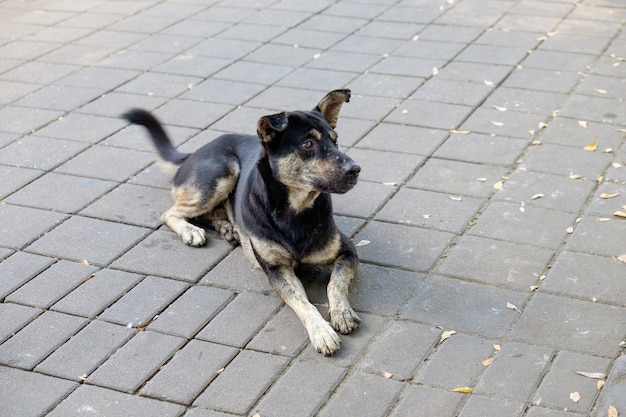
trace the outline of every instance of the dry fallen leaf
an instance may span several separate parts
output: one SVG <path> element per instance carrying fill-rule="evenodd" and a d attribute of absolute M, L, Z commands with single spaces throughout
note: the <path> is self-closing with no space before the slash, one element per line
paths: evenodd
<path fill-rule="evenodd" d="M 623 255 L 620 255 L 616 258 L 621 262 L 626 264 L 626 254 L 621 254 Z"/>
<path fill-rule="evenodd" d="M 574 228 L 575 227 L 571 226 L 567 228 L 566 231 L 568 234 L 572 234 L 574 232 Z"/>
<path fill-rule="evenodd" d="M 499 344 L 494 344 L 493 346 L 494 350 L 499 351 L 501 350 L 501 345 Z"/>
<path fill-rule="evenodd" d="M 626 212 L 621 211 L 617 211 L 613 213 L 613 215 L 618 217 L 625 218 L 626 218 Z"/>
<path fill-rule="evenodd" d="M 586 151 L 594 152 L 597 148 L 597 144 L 598 138 L 596 137 L 598 136 L 594 137 L 594 141 L 591 143 L 583 147 L 585 148 L 582 148 Z"/>
<path fill-rule="evenodd" d="M 584 127 L 582 128 L 587 128 L 588 126 L 588 122 L 586 121 L 578 121 L 579 126 Z"/>
<path fill-rule="evenodd" d="M 531 200 L 534 200 L 539 199 L 544 197 L 544 194 L 539 193 L 534 195 L 531 198 Z"/>
<path fill-rule="evenodd" d="M 578 174 L 572 173 L 569 175 L 570 180 L 571 179 L 579 179 L 583 178 L 583 176 Z"/>
<path fill-rule="evenodd" d="M 614 405 L 609 405 L 608 408 L 607 413 L 607 417 L 618 417 L 619 415 L 618 411 Z"/>
<path fill-rule="evenodd" d="M 538 123 L 538 128 L 540 131 L 548 127 L 548 124 L 544 123 L 545 122 L 542 122 Z"/>
<path fill-rule="evenodd" d="M 447 330 L 449 331 L 445 331 L 441 334 L 439 342 L 440 343 L 444 341 L 453 335 L 457 333 L 456 332 L 455 330 Z"/>
<path fill-rule="evenodd" d="M 468 130 L 450 130 L 449 133 L 452 134 L 466 135 L 470 133 L 472 133 Z"/>
<path fill-rule="evenodd" d="M 381 373 L 383 377 L 387 379 L 391 379 L 393 375 L 390 373 L 384 370 L 381 370 Z"/>
<path fill-rule="evenodd" d="M 516 306 L 511 303 L 507 303 L 506 307 L 510 309 L 514 310 L 520 313 L 522 312 L 516 307 Z"/>
<path fill-rule="evenodd" d="M 354 246 L 359 247 L 366 246 L 370 244 L 371 242 L 368 240 L 361 240 Z"/>
<path fill-rule="evenodd" d="M 606 378 L 606 374 L 602 373 L 597 373 L 581 371 L 576 371 L 577 374 L 590 378 L 597 379 L 604 379 Z"/>
<path fill-rule="evenodd" d="M 477 178 L 476 181 L 482 182 L 486 182 L 487 180 L 487 178 Z"/>
<path fill-rule="evenodd" d="M 395 186 L 398 184 L 395 182 L 383 182 L 383 185 L 390 186 Z"/>
<path fill-rule="evenodd" d="M 493 185 L 493 188 L 497 190 L 501 190 L 503 187 L 503 182 L 501 181 L 499 181 Z"/>
<path fill-rule="evenodd" d="M 597 389 L 599 390 L 603 388 L 605 386 L 606 382 L 603 380 L 598 380 L 597 383 Z"/>
<path fill-rule="evenodd" d="M 539 287 L 538 285 L 532 285 L 534 286 L 530 286 L 530 291 L 532 292 L 536 291 Z"/>
<path fill-rule="evenodd" d="M 483 81 L 485 85 L 489 86 L 493 86 L 494 84 L 493 82 L 488 80 L 485 80 Z"/>
<path fill-rule="evenodd" d="M 495 357 L 491 357 L 486 359 L 481 362 L 483 366 L 488 366 L 495 361 L 496 358 Z"/>
<path fill-rule="evenodd" d="M 491 121 L 491 122 L 494 126 L 498 126 L 499 127 L 504 126 L 504 123 L 502 122 L 495 121 Z"/>
<path fill-rule="evenodd" d="M 408 112 L 408 109 L 403 109 L 401 113 L 404 114 L 402 115 L 408 114 L 409 110 Z"/>
<path fill-rule="evenodd" d="M 506 107 L 494 106 L 496 105 L 492 106 L 497 110 L 501 112 L 506 112 L 508 109 Z"/>
<path fill-rule="evenodd" d="M 449 196 L 451 200 L 452 199 L 454 201 L 462 201 L 462 197 L 458 196 Z"/>
<path fill-rule="evenodd" d="M 82 260 L 77 263 L 85 265 L 90 265 L 88 261 L 86 260 Z"/>
<path fill-rule="evenodd" d="M 600 196 L 601 199 L 610 199 L 618 196 L 619 194 L 619 192 L 617 192 L 610 194 L 606 193 L 602 193 Z"/>
<path fill-rule="evenodd" d="M 597 93 L 602 94 L 607 94 L 608 92 L 607 90 L 601 89 L 594 89 Z"/>
<path fill-rule="evenodd" d="M 581 396 L 579 392 L 572 392 L 574 393 L 570 393 L 569 397 L 573 402 L 578 403 L 579 399 L 580 401 Z"/>
<path fill-rule="evenodd" d="M 217 372 L 214 372 L 218 375 L 220 375 L 225 369 L 226 368 L 221 368 L 215 371 Z"/>
<path fill-rule="evenodd" d="M 451 390 L 452 392 L 467 393 L 472 393 L 473 391 L 474 390 L 470 387 L 461 387 Z"/>

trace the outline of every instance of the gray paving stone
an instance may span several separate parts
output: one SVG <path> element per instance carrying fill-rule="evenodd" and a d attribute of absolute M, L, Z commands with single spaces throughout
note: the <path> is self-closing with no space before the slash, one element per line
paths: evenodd
<path fill-rule="evenodd" d="M 359 178 L 362 180 L 384 183 L 392 183 L 401 184 L 414 172 L 417 167 L 423 163 L 423 158 L 415 155 L 387 152 L 382 152 L 378 150 L 368 150 L 353 148 L 346 153 L 359 164 L 362 168 Z"/>
<path fill-rule="evenodd" d="M 0 224 L 12 225 L 11 228 L 5 228 L 0 236 L 0 245 L 11 248 L 18 249 L 41 236 L 65 219 L 66 215 L 45 210 L 23 207 L 7 204 L 0 204 Z M 25 222 L 21 221 L 26 217 L 31 221 Z"/>
<path fill-rule="evenodd" d="M 53 259 L 23 252 L 16 252 L 0 262 L 0 274 L 3 278 L 1 282 L 0 291 L 0 298 L 3 298 L 36 276 L 54 263 Z"/>
<path fill-rule="evenodd" d="M 607 302 L 619 305 L 625 305 L 622 295 L 626 289 L 626 284 L 622 276 L 624 269 L 624 265 L 614 258 L 564 251 L 557 258 L 542 285 L 542 289 L 553 293 L 567 295 L 584 299 L 598 300 L 602 302 Z"/>
<path fill-rule="evenodd" d="M 323 416 L 345 416 L 353 413 L 360 416 L 384 416 L 389 410 L 391 405 L 399 393 L 402 387 L 401 383 L 392 379 L 386 379 L 381 376 L 378 376 L 357 372 L 348 377 L 344 383 L 338 388 L 335 394 L 318 415 Z M 367 400 L 371 398 L 376 398 L 376 400 Z"/>
<path fill-rule="evenodd" d="M 540 276 L 548 265 L 553 255 L 552 251 L 524 245 L 472 236 L 464 236 L 446 257 L 437 270 L 438 273 L 466 279 L 522 292 L 530 291 L 530 286 L 537 285 Z"/>
<path fill-rule="evenodd" d="M 437 75 L 438 78 L 455 81 L 480 83 L 485 84 L 485 81 L 496 85 L 503 81 L 511 71 L 510 66 L 487 63 L 462 62 L 454 60 L 441 69 Z M 459 29 L 454 27 L 454 30 Z"/>
<path fill-rule="evenodd" d="M 457 417 L 496 417 L 500 416 L 517 417 L 521 417 L 524 410 L 524 404 L 512 401 L 489 398 L 473 395 L 472 394 Z"/>
<path fill-rule="evenodd" d="M 388 122 L 451 130 L 459 126 L 471 112 L 472 107 L 446 103 L 430 102 L 419 100 L 410 99 L 398 105 L 400 106 L 384 120 Z"/>
<path fill-rule="evenodd" d="M 164 310 L 171 302 L 177 298 L 187 289 L 188 285 L 182 282 L 174 280 L 156 277 L 147 277 L 129 291 L 119 300 L 101 314 L 99 318 L 130 327 L 144 328 L 159 312 Z"/>
<path fill-rule="evenodd" d="M 188 408 L 188 410 L 183 417 L 228 417 L 232 414 L 228 414 L 217 411 L 204 409 L 200 408 Z"/>
<path fill-rule="evenodd" d="M 620 238 L 626 229 L 626 222 L 620 221 L 611 221 L 607 222 L 601 221 L 596 217 L 590 216 L 586 216 L 577 226 L 566 246 L 566 250 L 578 251 L 607 256 L 618 256 L 624 253 L 623 245 Z"/>
<path fill-rule="evenodd" d="M 221 289 L 202 286 L 193 286 L 186 291 L 160 314 L 159 317 L 148 326 L 148 330 L 152 330 L 183 337 L 190 338 L 199 330 L 207 324 L 211 318 L 233 298 L 234 294 L 230 291 Z"/>
<path fill-rule="evenodd" d="M 619 308 L 601 304 L 538 293 L 533 296 L 524 311 L 511 335 L 513 340 L 529 343 L 534 343 L 596 356 L 611 357 L 617 353 L 619 343 L 622 339 L 623 335 L 619 329 L 623 328 L 625 319 L 623 314 Z M 592 342 L 601 339 L 603 343 L 599 344 Z"/>
<path fill-rule="evenodd" d="M 123 127 L 125 122 L 118 118 L 119 110 L 123 111 L 127 107 L 120 107 L 118 111 L 113 118 L 109 117 L 103 117 L 92 115 L 73 113 L 56 120 L 43 128 L 37 131 L 38 136 L 48 137 L 88 143 L 92 144 L 100 141 Z"/>
<path fill-rule="evenodd" d="M 4 164 L 28 168 L 47 170 L 52 168 L 64 162 L 87 147 L 87 144 L 70 141 L 54 139 L 30 135 L 32 136 L 26 136 L 8 145 L 0 150 L 0 162 Z"/>
<path fill-rule="evenodd" d="M 237 414 L 244 414 L 248 412 L 258 399 L 276 379 L 288 362 L 288 358 L 245 350 L 238 355 L 194 402 L 195 406 L 210 408 Z"/>
<path fill-rule="evenodd" d="M 468 225 L 484 202 L 483 200 L 467 197 L 463 197 L 460 202 L 458 196 L 428 191 L 405 188 L 400 190 L 376 215 L 377 220 L 396 222 L 413 225 L 425 228 L 455 233 L 461 233 Z"/>
<path fill-rule="evenodd" d="M 554 111 L 559 109 L 566 96 L 559 93 L 534 91 L 523 89 L 501 87 L 494 91 L 484 103 L 485 107 L 490 105 L 496 107 L 503 108 L 507 111 L 530 113 L 541 115 L 551 114 Z"/>
<path fill-rule="evenodd" d="M 542 131 L 541 142 L 556 144 L 581 149 L 593 142 L 595 137 L 598 137 L 598 151 L 602 152 L 608 148 L 617 149 L 623 140 L 623 134 L 610 125 L 596 122 L 589 120 L 584 120 L 586 128 L 579 124 L 579 120 L 562 117 L 557 116 L 554 120 L 550 121 L 549 125 Z"/>
<path fill-rule="evenodd" d="M 415 370 L 438 341 L 441 331 L 435 328 L 404 321 L 394 321 L 387 324 L 385 330 L 369 349 L 360 363 L 359 368 L 373 374 L 380 375 L 386 372 L 392 375 L 392 378 L 402 381 L 408 380 L 412 377 Z"/>
<path fill-rule="evenodd" d="M 164 74 L 152 72 L 148 72 L 137 77 L 115 90 L 133 94 L 143 94 L 151 96 L 164 97 L 175 97 L 191 89 L 191 87 L 203 80 L 197 77 L 169 74 Z"/>
<path fill-rule="evenodd" d="M 379 124 L 369 133 L 363 139 L 358 142 L 357 147 L 381 150 L 385 151 L 410 153 L 422 155 L 430 155 L 437 149 L 448 135 L 448 131 L 442 130 L 425 128 L 414 126 L 408 126 L 383 122 Z"/>
<path fill-rule="evenodd" d="M 582 355 L 568 352 L 559 352 L 549 371 L 543 379 L 540 386 L 533 399 L 533 404 L 587 414 L 589 413 L 598 393 L 597 380 L 576 374 L 580 371 L 584 372 L 607 373 L 611 360 L 586 355 Z M 574 392 L 578 392 L 581 396 L 579 401 L 573 403 L 569 395 Z"/>
<path fill-rule="evenodd" d="M 22 286 L 14 292 L 8 295 L 4 300 L 8 301 L 43 308 L 49 307 L 93 275 L 98 270 L 95 267 L 74 262 L 60 260 Z"/>
<path fill-rule="evenodd" d="M 2 321 L 0 324 L 0 343 L 3 342 L 14 335 L 18 331 L 37 316 L 41 314 L 42 310 L 39 309 L 12 303 L 2 303 L 0 306 L 0 316 L 2 317 Z"/>
<path fill-rule="evenodd" d="M 111 356 L 86 379 L 89 384 L 96 385 L 130 393 L 138 389 L 143 383 L 151 378 L 164 363 L 168 361 L 181 346 L 185 343 L 184 339 L 149 331 L 144 331 L 138 333 Z"/>
<path fill-rule="evenodd" d="M 610 154 L 594 152 L 586 152 L 581 148 L 577 149 L 569 147 L 547 144 L 531 148 L 521 164 L 530 170 L 565 176 L 572 174 L 582 175 L 587 180 L 594 181 L 603 174 L 611 159 Z M 554 163 L 555 160 L 560 161 L 559 165 Z"/>
<path fill-rule="evenodd" d="M 29 246 L 27 250 L 46 255 L 77 261 L 85 260 L 92 264 L 107 264 L 133 245 L 147 234 L 147 230 L 139 227 L 78 216 L 74 216 Z"/>
<path fill-rule="evenodd" d="M 527 298 L 527 294 L 496 288 L 490 286 L 453 279 L 436 276 L 431 278 L 410 302 L 407 309 L 401 317 L 442 326 L 448 329 L 475 334 L 490 338 L 496 338 L 503 337 L 518 317 L 519 313 L 507 307 L 507 303 L 511 303 L 521 309 Z"/>
<path fill-rule="evenodd" d="M 0 388 L 3 394 L 0 398 L 0 406 L 3 414 L 19 416 L 38 416 L 43 415 L 63 399 L 79 385 L 72 382 L 35 373 L 22 371 L 18 369 L 0 366 Z M 27 387 L 30 389 L 23 389 Z"/>
<path fill-rule="evenodd" d="M 204 276 L 199 282 L 201 284 L 215 285 L 241 292 L 250 291 L 267 293 L 273 291 L 265 274 L 261 269 L 254 269 L 244 255 L 241 248 L 237 247 L 231 252 Z"/>
<path fill-rule="evenodd" d="M 69 176 L 52 172 L 42 176 L 9 197 L 6 201 L 13 204 L 44 208 L 67 213 L 72 213 L 76 212 L 91 202 L 105 194 L 118 185 L 113 182 L 90 178 Z M 71 193 L 67 192 L 72 189 Z"/>
<path fill-rule="evenodd" d="M 626 406 L 625 402 L 626 386 L 626 360 L 624 360 L 624 356 L 620 356 L 615 362 L 608 379 L 607 384 L 602 393 L 600 398 L 595 407 L 595 413 L 591 413 L 595 417 L 606 417 L 609 415 L 608 410 L 609 406 L 613 405 L 620 413 Z"/>
<path fill-rule="evenodd" d="M 559 70 L 549 69 L 528 68 L 522 67 L 512 72 L 503 85 L 508 87 L 521 88 L 532 90 L 565 93 L 569 92 L 576 84 L 579 80 L 580 76 L 577 72 L 568 72 Z"/>
<path fill-rule="evenodd" d="M 515 204 L 499 202 L 493 202 L 478 219 L 470 234 L 482 237 L 511 241 L 515 243 L 528 244 L 550 249 L 558 248 L 567 235 L 567 229 L 575 224 L 576 214 L 546 209 L 527 205 L 523 207 L 524 211 L 520 210 L 521 204 Z"/>
<path fill-rule="evenodd" d="M 0 363 L 25 369 L 32 369 L 52 352 L 65 342 L 82 327 L 86 324 L 86 320 L 77 317 L 59 313 L 48 311 L 37 318 L 0 346 Z"/>
<path fill-rule="evenodd" d="M 531 407 L 525 416 L 530 417 L 580 417 L 584 414 L 575 413 L 571 413 L 566 411 L 562 411 L 548 408 L 538 407 Z"/>
<path fill-rule="evenodd" d="M 518 401 L 522 403 L 527 401 L 538 385 L 553 355 L 553 351 L 547 348 L 511 343 L 502 344 L 502 350 L 494 354 L 495 361 L 487 367 L 474 389 L 474 394 L 492 396 L 496 394 L 500 398 Z"/>
<path fill-rule="evenodd" d="M 477 108 L 458 129 L 489 135 L 494 137 L 519 138 L 529 142 L 533 139 L 531 131 L 536 132 L 539 124 L 544 122 L 548 115 L 540 115 L 517 112 L 502 112 L 490 106 Z"/>
<path fill-rule="evenodd" d="M 314 414 L 335 388 L 345 373 L 345 369 L 328 364 L 322 365 L 318 363 L 302 360 L 292 363 L 289 368 L 274 385 L 253 410 L 261 415 L 268 415 L 289 417 L 304 416 L 310 416 Z M 305 385 L 307 389 L 301 389 Z"/>
<path fill-rule="evenodd" d="M 283 306 L 283 308 L 273 317 L 267 321 L 267 323 L 247 345 L 246 347 L 250 349 L 277 355 L 282 355 L 294 357 L 298 355 L 305 345 L 310 341 L 306 330 L 292 310 L 288 306 Z"/>
<path fill-rule="evenodd" d="M 569 71 L 575 72 L 584 71 L 593 61 L 593 57 L 589 55 L 567 52 L 543 50 L 540 49 L 527 56 L 521 64 L 523 67 L 544 69 L 561 71 L 565 68 Z"/>
<path fill-rule="evenodd" d="M 206 79 L 181 96 L 181 98 L 196 100 L 204 102 L 220 103 L 236 105 L 243 104 L 264 90 L 264 85 L 245 82 L 211 79 Z"/>
<path fill-rule="evenodd" d="M 411 386 L 408 391 L 403 395 L 390 415 L 392 417 L 430 417 L 436 415 L 439 417 L 452 417 L 456 416 L 456 411 L 459 407 L 465 395 L 452 392 L 438 390 L 422 386 Z"/>
<path fill-rule="evenodd" d="M 140 393 L 144 395 L 185 404 L 191 404 L 194 400 L 218 374 L 219 370 L 223 369 L 239 351 L 235 348 L 196 340 L 191 340 L 183 349 L 179 350 L 169 362 L 161 368 L 157 374 L 141 389 Z"/>
<path fill-rule="evenodd" d="M 339 195 L 335 193 L 332 197 L 334 213 L 349 216 L 366 218 L 371 216 L 377 209 L 381 207 L 384 203 L 395 190 L 395 186 L 372 182 L 364 181 L 360 181 L 354 188 L 347 193 Z"/>
<path fill-rule="evenodd" d="M 138 396 L 130 395 L 99 387 L 87 385 L 82 385 L 69 396 L 52 411 L 49 415 L 53 417 L 78 417 L 84 414 L 83 410 L 89 410 L 90 414 L 96 416 L 125 415 L 131 415 L 139 417 L 148 417 L 156 415 L 167 417 L 175 417 L 181 415 L 184 411 L 184 407 L 180 405 L 154 400 Z"/>
<path fill-rule="evenodd" d="M 439 158 L 494 165 L 502 165 L 507 166 L 513 164 L 520 156 L 529 142 L 513 138 L 503 137 L 495 137 L 487 135 L 471 133 L 466 135 L 453 135 L 435 152 L 434 156 Z"/>
<path fill-rule="evenodd" d="M 249 292 L 239 294 L 214 318 L 196 335 L 198 339 L 240 347 L 244 347 L 247 343 L 276 311 L 282 302 L 278 297 L 273 294 L 270 296 Z"/>
<path fill-rule="evenodd" d="M 411 96 L 414 99 L 424 100 L 462 105 L 474 106 L 480 104 L 488 95 L 492 93 L 492 88 L 484 83 L 480 83 L 463 81 L 447 80 L 440 78 L 431 78 Z M 436 45 L 440 42 L 434 42 Z"/>
<path fill-rule="evenodd" d="M 426 271 L 433 266 L 453 238 L 452 234 L 440 231 L 373 221 L 354 237 L 355 242 L 366 240 L 370 241 L 370 245 L 358 247 L 361 260 L 387 266 L 398 266 L 419 271 Z M 402 241 L 398 241 L 397 236 L 403 236 Z"/>
<path fill-rule="evenodd" d="M 70 339 L 35 368 L 35 371 L 72 380 L 83 380 L 112 354 L 118 348 L 134 335 L 135 331 L 124 326 L 120 326 L 100 321 L 93 321 Z"/>
<path fill-rule="evenodd" d="M 113 267 L 139 273 L 162 276 L 194 282 L 223 258 L 232 250 L 232 246 L 228 243 L 214 235 L 209 237 L 209 241 L 205 247 L 198 248 L 185 245 L 176 234 L 165 228 L 155 231 L 140 243 L 123 255 L 112 264 Z"/>
<path fill-rule="evenodd" d="M 51 309 L 58 311 L 80 316 L 89 317 L 95 317 L 139 282 L 142 277 L 136 274 L 108 269 L 103 269 L 83 280 L 82 284 L 75 289 L 52 306 Z"/>
<path fill-rule="evenodd" d="M 419 383 L 443 387 L 449 390 L 465 386 L 474 387 L 485 367 L 480 363 L 494 354 L 493 342 L 491 341 L 457 333 L 444 341 L 417 375 L 415 381 Z M 461 401 L 457 397 L 457 404 Z"/>

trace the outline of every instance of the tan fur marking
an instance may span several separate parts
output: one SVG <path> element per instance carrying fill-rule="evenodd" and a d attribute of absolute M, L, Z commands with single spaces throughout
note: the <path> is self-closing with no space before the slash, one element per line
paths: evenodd
<path fill-rule="evenodd" d="M 327 244 L 325 247 L 317 251 L 308 255 L 302 259 L 302 263 L 306 264 L 317 265 L 327 265 L 331 264 L 335 262 L 338 254 L 341 247 L 341 238 L 337 232 L 333 237 Z"/>
<path fill-rule="evenodd" d="M 328 132 L 329 136 L 333 142 L 336 142 L 338 137 L 337 133 L 333 131 L 330 131 Z"/>
<path fill-rule="evenodd" d="M 259 256 L 271 265 L 283 265 L 292 267 L 295 266 L 295 262 L 291 253 L 280 245 L 274 242 L 258 238 L 254 236 L 250 236 L 249 239 L 254 250 Z"/>
<path fill-rule="evenodd" d="M 312 129 L 310 132 L 310 135 L 315 138 L 315 139 L 319 141 L 322 137 L 321 133 L 317 130 L 316 129 Z"/>

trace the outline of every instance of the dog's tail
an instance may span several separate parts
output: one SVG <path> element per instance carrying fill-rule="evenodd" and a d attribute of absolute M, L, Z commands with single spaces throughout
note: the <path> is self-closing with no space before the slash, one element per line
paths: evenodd
<path fill-rule="evenodd" d="M 121 116 L 131 123 L 143 126 L 147 129 L 149 133 L 161 160 L 164 162 L 175 165 L 176 168 L 182 164 L 191 154 L 181 152 L 176 150 L 163 128 L 161 124 L 152 114 L 145 110 L 141 109 L 131 109 Z M 166 169 L 169 167 L 163 167 Z"/>

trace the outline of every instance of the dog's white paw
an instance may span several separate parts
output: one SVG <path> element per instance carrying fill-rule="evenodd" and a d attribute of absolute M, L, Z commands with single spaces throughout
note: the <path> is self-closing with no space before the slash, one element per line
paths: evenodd
<path fill-rule="evenodd" d="M 190 225 L 185 227 L 181 230 L 179 235 L 182 241 L 186 244 L 190 246 L 196 247 L 201 246 L 205 244 L 207 240 L 206 233 L 203 229 L 192 225 Z"/>
<path fill-rule="evenodd" d="M 312 326 L 312 327 L 309 331 L 309 336 L 311 343 L 316 351 L 325 355 L 326 356 L 331 356 L 340 348 L 341 340 L 337 333 L 332 328 L 328 322 L 324 321 L 321 321 Z"/>
<path fill-rule="evenodd" d="M 342 334 L 348 334 L 357 328 L 361 320 L 351 307 L 347 306 L 342 308 L 334 309 L 330 311 L 330 315 L 332 326 L 334 329 Z"/>

